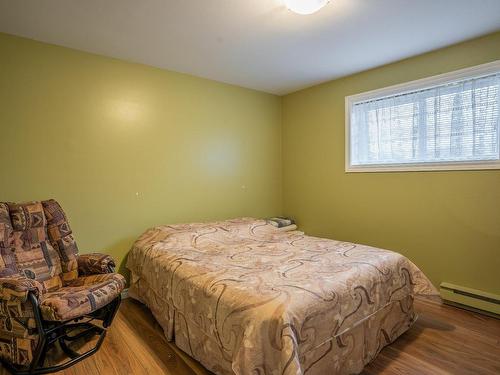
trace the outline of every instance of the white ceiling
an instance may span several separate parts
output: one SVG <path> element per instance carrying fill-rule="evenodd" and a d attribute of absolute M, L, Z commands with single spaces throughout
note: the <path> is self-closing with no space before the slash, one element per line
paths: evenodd
<path fill-rule="evenodd" d="M 318 13 L 308 16 L 297 15 L 287 10 L 282 0 L 0 0 L 0 31 L 46 42 L 203 77 L 277 94 L 284 94 L 315 84 L 385 64 L 485 34 L 500 29 L 500 0 L 333 0 Z"/>

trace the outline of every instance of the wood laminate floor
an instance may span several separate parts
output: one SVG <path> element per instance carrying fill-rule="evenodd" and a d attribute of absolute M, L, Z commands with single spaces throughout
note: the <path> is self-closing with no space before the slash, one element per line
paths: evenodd
<path fill-rule="evenodd" d="M 500 375 L 500 320 L 437 303 L 433 301 L 419 299 L 415 303 L 419 318 L 415 325 L 394 343 L 383 350 L 374 361 L 365 368 L 363 375 L 439 375 L 443 374 L 464 375 Z M 209 375 L 208 371 L 165 339 L 162 330 L 146 307 L 131 299 L 126 299 L 123 303 L 103 346 L 97 354 L 67 370 L 57 373 L 61 375 L 121 375 L 125 374 L 152 375 Z M 8 373 L 2 369 L 1 375 Z"/>

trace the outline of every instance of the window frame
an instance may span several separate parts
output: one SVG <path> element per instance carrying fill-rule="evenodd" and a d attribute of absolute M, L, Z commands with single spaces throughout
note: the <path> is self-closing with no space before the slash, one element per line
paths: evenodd
<path fill-rule="evenodd" d="M 401 172 L 424 171 L 480 170 L 493 170 L 500 169 L 500 160 L 440 162 L 402 163 L 387 164 L 351 165 L 350 132 L 351 108 L 357 102 L 383 98 L 395 95 L 401 95 L 419 90 L 431 88 L 458 81 L 468 79 L 477 78 L 500 72 L 500 60 L 496 60 L 492 62 L 433 76 L 390 86 L 345 97 L 345 173 L 358 172 Z"/>

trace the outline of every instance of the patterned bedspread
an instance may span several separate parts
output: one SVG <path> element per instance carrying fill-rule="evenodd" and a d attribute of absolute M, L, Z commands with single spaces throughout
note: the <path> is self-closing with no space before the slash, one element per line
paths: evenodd
<path fill-rule="evenodd" d="M 236 219 L 222 222 L 161 226 L 146 231 L 135 243 L 129 255 L 127 266 L 132 274 L 130 295 L 148 304 L 170 340 L 174 339 L 184 349 L 217 374 L 289 374 L 324 373 L 327 367 L 329 374 L 341 373 L 340 356 L 335 350 L 349 351 L 349 361 L 361 361 L 347 368 L 357 371 L 383 347 L 407 329 L 413 322 L 412 296 L 416 294 L 435 294 L 435 288 L 413 263 L 400 254 L 367 246 L 307 236 L 298 231 L 281 232 L 261 219 Z M 371 334 L 373 343 L 369 347 L 365 342 Z M 360 325 L 361 334 L 350 334 Z M 370 329 L 377 331 L 372 336 Z"/>

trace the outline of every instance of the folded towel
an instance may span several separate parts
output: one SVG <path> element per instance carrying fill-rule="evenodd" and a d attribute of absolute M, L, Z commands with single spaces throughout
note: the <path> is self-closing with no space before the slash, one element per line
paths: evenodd
<path fill-rule="evenodd" d="M 279 228 L 288 226 L 294 224 L 294 220 L 289 218 L 281 217 L 273 217 L 267 220 L 272 225 Z"/>
<path fill-rule="evenodd" d="M 278 231 L 282 231 L 285 232 L 290 231 L 297 230 L 297 225 L 293 224 L 289 225 L 284 227 L 278 228 Z"/>

